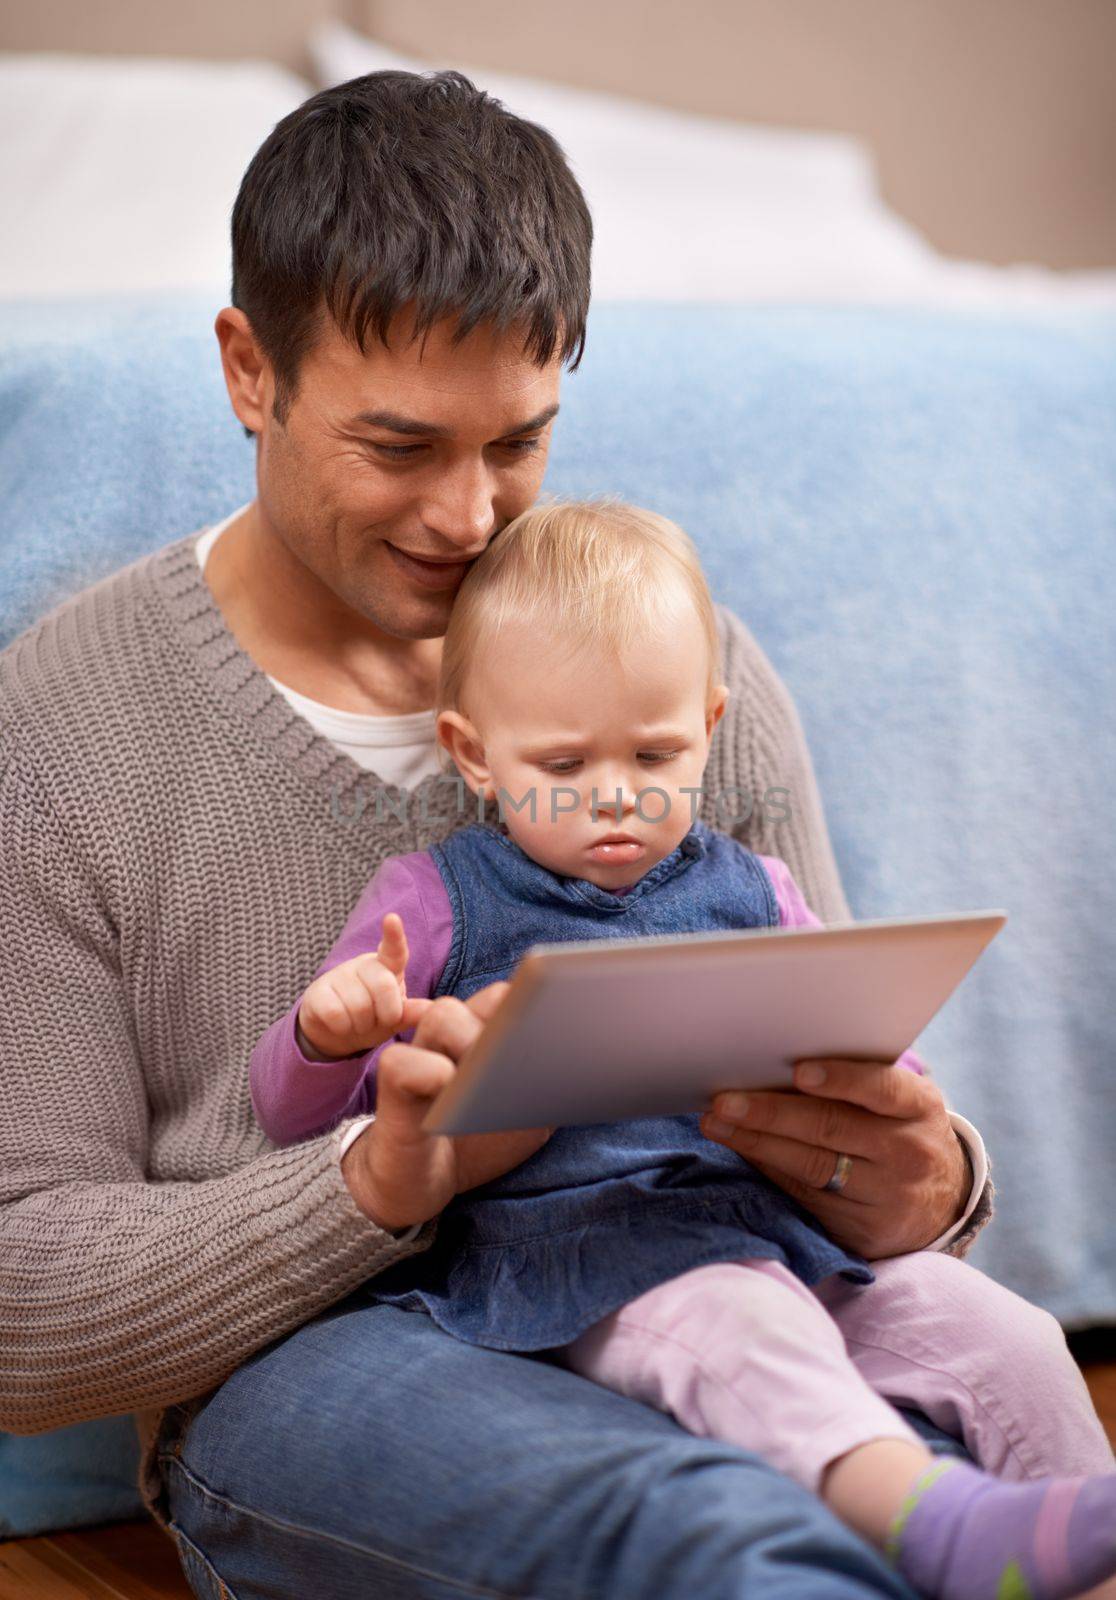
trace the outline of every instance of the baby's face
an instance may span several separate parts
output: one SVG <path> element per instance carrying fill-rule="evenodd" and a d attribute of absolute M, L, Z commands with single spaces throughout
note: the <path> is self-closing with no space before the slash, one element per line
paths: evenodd
<path fill-rule="evenodd" d="M 469 680 L 470 717 L 484 750 L 470 746 L 473 762 L 458 761 L 471 782 L 486 782 L 489 794 L 501 797 L 508 832 L 530 857 L 557 874 L 588 880 L 611 891 L 632 885 L 675 848 L 689 830 L 702 797 L 683 791 L 700 789 L 712 732 L 723 710 L 727 689 L 719 689 L 712 706 L 706 707 L 707 649 L 698 616 L 687 609 L 663 636 L 633 645 L 621 664 L 596 647 L 574 655 L 527 627 L 506 631 Z M 618 832 L 631 836 L 632 844 L 607 844 L 606 836 Z"/>

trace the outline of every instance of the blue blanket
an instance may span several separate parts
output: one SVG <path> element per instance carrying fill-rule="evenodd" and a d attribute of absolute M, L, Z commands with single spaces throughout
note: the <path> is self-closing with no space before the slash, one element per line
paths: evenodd
<path fill-rule="evenodd" d="M 999 1211 L 971 1259 L 1070 1325 L 1116 1321 L 1116 1239 L 1105 1210 L 1116 1140 L 1116 1067 L 1113 1062 L 1116 883 L 1105 854 L 1116 783 L 1116 628 L 1116 317 L 1084 312 L 1026 321 L 968 313 L 623 304 L 594 308 L 583 370 L 566 378 L 546 489 L 559 494 L 614 492 L 676 518 L 698 543 L 714 592 L 747 622 L 794 694 L 812 752 L 846 892 L 856 918 L 1002 906 L 1010 922 L 918 1044 L 955 1106 L 980 1126 L 993 1158 Z M 153 547 L 227 513 L 254 493 L 254 452 L 227 405 L 208 300 L 151 298 L 88 305 L 0 307 L 0 480 L 7 486 L 0 540 L 0 645 L 56 602 Z"/>

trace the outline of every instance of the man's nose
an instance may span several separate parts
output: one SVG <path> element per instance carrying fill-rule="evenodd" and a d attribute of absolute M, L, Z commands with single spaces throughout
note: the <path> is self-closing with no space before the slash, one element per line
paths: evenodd
<path fill-rule="evenodd" d="M 461 548 L 476 555 L 495 533 L 497 522 L 494 506 L 495 495 L 492 474 L 482 459 L 465 460 L 441 475 L 423 503 L 421 514 L 425 526 Z"/>

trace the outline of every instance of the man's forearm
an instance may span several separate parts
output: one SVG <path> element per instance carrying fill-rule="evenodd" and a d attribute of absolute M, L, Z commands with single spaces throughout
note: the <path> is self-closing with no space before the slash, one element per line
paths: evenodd
<path fill-rule="evenodd" d="M 356 1207 L 341 1175 L 336 1132 L 287 1150 L 267 1153 L 225 1177 L 190 1184 L 102 1183 L 64 1184 L 0 1208 L 0 1309 L 0 1369 L 0 1429 L 27 1435 L 103 1415 L 178 1402 L 215 1386 L 265 1343 L 297 1327 L 394 1261 L 429 1245 L 435 1227 L 428 1226 L 420 1239 L 396 1239 L 375 1227 Z M 50 1301 L 68 1306 L 65 1320 L 55 1319 L 47 1343 L 36 1307 Z M 126 1232 L 130 1247 L 119 1249 L 116 1240 Z M 33 1281 L 38 1299 L 29 1300 L 26 1289 Z"/>

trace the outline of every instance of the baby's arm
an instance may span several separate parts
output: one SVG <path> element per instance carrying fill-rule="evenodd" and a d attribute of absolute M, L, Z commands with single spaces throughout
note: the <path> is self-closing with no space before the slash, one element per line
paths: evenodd
<path fill-rule="evenodd" d="M 286 1145 L 311 1137 L 349 1116 L 374 1109 L 376 1066 L 388 1038 L 371 1049 L 333 1060 L 320 1060 L 316 1051 L 307 1054 L 300 1046 L 297 1021 L 304 997 L 301 993 L 290 1009 L 263 1034 L 253 1051 L 249 1065 L 250 1096 L 259 1123 L 275 1145 Z M 379 947 L 385 916 L 391 911 L 399 914 L 407 934 L 406 989 L 408 997 L 428 997 L 442 972 L 448 951 L 451 921 L 442 881 L 428 852 L 387 858 L 358 899 L 341 933 L 314 975 L 315 982 L 329 971 Z M 413 1027 L 392 1036 L 409 1040 Z"/>

